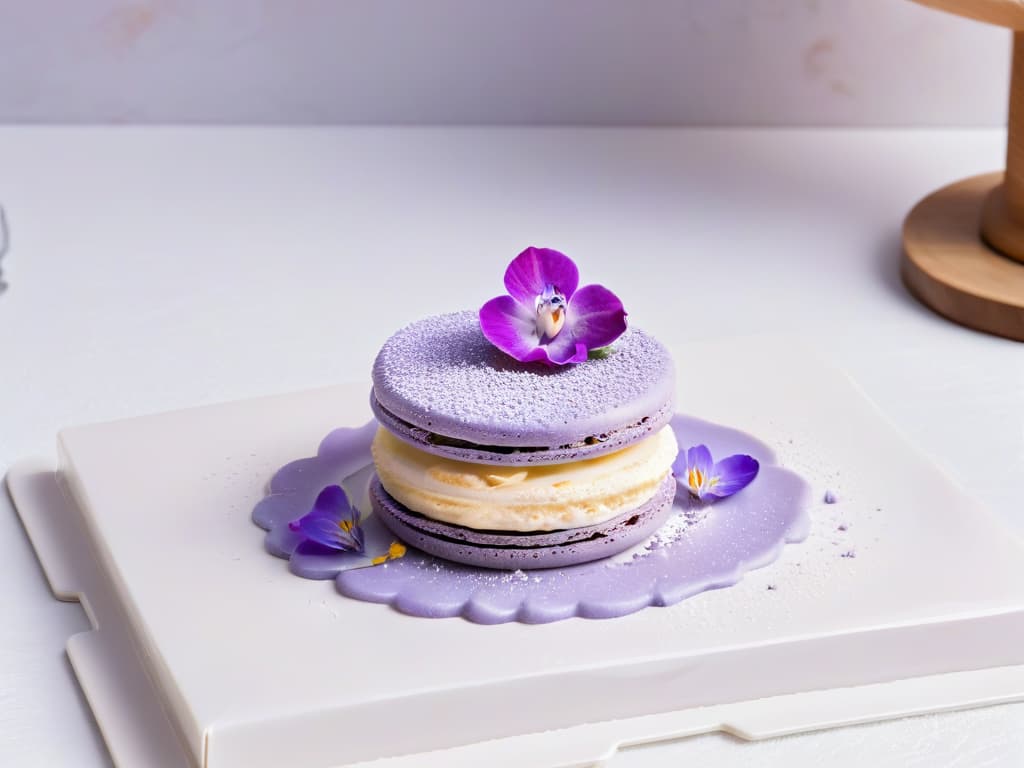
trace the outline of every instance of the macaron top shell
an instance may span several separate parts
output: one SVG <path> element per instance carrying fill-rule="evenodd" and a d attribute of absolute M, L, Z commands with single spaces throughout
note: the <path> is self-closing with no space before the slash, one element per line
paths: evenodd
<path fill-rule="evenodd" d="M 373 366 L 374 405 L 414 427 L 447 438 L 483 446 L 511 447 L 536 450 L 601 441 L 607 435 L 671 411 L 675 390 L 674 366 L 667 350 L 650 335 L 632 327 L 614 343 L 610 354 L 573 365 L 551 367 L 541 363 L 520 363 L 491 345 L 482 334 L 475 310 L 429 317 L 398 331 L 382 347 Z"/>

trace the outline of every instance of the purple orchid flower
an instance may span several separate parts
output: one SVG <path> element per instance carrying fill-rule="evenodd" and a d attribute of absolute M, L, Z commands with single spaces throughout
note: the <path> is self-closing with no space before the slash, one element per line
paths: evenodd
<path fill-rule="evenodd" d="M 733 495 L 747 486 L 755 479 L 759 471 L 759 462 L 751 456 L 743 454 L 731 455 L 714 464 L 710 450 L 706 445 L 701 444 L 680 452 L 672 467 L 672 471 L 679 484 L 683 486 L 693 495 L 702 500 L 709 498 L 719 499 Z"/>
<path fill-rule="evenodd" d="M 626 315 L 621 302 L 611 291 L 600 285 L 588 285 L 578 289 L 579 275 L 575 263 L 565 255 L 553 249 L 529 247 L 509 264 L 504 276 L 504 283 L 509 295 L 499 296 L 487 302 L 478 312 L 483 335 L 493 344 L 520 362 L 539 361 L 554 365 L 584 362 L 591 351 L 609 345 L 626 330 Z"/>
<path fill-rule="evenodd" d="M 324 488 L 317 497 L 312 510 L 302 517 L 289 523 L 289 528 L 304 535 L 306 539 L 331 550 L 356 553 L 361 555 L 365 553 L 365 541 L 363 531 L 359 524 L 360 514 L 351 504 L 344 490 L 338 485 L 331 485 Z"/>

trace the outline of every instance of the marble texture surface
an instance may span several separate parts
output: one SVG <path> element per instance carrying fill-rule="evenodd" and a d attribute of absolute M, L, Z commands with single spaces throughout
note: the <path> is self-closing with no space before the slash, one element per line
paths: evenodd
<path fill-rule="evenodd" d="M 1010 38 L 1007 31 L 933 11 L 904 0 L 702 0 L 693 3 L 664 0 L 521 0 L 515 3 L 482 3 L 475 0 L 300 0 L 234 0 L 212 3 L 195 0 L 83 0 L 73 3 L 0 1 L 0 122 L 149 123 L 315 123 L 814 125 L 999 125 L 1005 120 Z"/>

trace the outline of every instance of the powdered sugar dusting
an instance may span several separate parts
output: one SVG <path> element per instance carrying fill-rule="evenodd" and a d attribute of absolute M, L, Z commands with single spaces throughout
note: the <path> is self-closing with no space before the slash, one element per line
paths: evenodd
<path fill-rule="evenodd" d="M 694 501 L 687 501 L 684 497 L 682 504 L 678 498 L 672 515 L 658 530 L 645 540 L 616 556 L 605 560 L 606 567 L 616 567 L 633 562 L 657 550 L 672 546 L 691 533 L 695 526 L 699 526 L 705 518 L 710 507 Z"/>

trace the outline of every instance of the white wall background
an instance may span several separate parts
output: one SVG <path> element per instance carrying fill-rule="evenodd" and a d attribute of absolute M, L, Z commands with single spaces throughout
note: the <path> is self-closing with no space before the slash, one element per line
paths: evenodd
<path fill-rule="evenodd" d="M 321 0 L 0 0 L 0 122 L 523 123 L 996 125 L 1005 120 L 1009 32 L 895 0 Z"/>

